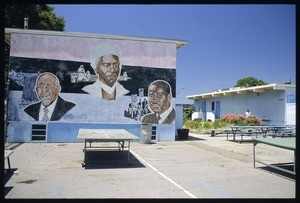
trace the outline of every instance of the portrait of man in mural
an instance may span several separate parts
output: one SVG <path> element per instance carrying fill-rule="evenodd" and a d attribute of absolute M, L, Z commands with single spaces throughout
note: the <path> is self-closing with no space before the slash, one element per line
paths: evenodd
<path fill-rule="evenodd" d="M 142 122 L 146 123 L 167 124 L 171 124 L 175 119 L 175 109 L 173 108 L 171 103 L 172 99 L 172 94 L 171 87 L 169 83 L 163 80 L 157 80 L 153 82 L 152 82 L 148 88 L 148 95 L 149 105 L 153 113 L 150 113 L 143 116 L 142 121 Z"/>
<path fill-rule="evenodd" d="M 76 105 L 70 101 L 66 101 L 61 97 L 59 95 L 61 91 L 61 88 L 59 80 L 56 75 L 49 72 L 44 72 L 37 77 L 35 87 L 36 94 L 39 100 L 39 102 L 26 106 L 24 109 L 25 112 L 37 121 L 43 121 L 43 122 L 60 120 L 64 115 L 66 113 Z"/>
<path fill-rule="evenodd" d="M 108 42 L 104 42 L 99 44 L 93 49 L 91 54 L 92 60 L 90 64 L 93 69 L 98 76 L 98 79 L 93 84 L 83 87 L 82 90 L 88 93 L 99 97 L 106 100 L 115 100 L 119 97 L 128 93 L 129 91 L 122 86 L 122 85 L 117 82 L 120 76 L 121 70 L 121 65 L 120 61 L 119 52 L 117 48 L 112 44 Z"/>

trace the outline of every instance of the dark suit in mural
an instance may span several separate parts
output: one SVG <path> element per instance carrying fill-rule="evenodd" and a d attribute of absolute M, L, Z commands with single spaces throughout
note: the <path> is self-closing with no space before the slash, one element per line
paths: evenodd
<path fill-rule="evenodd" d="M 61 89 L 60 83 L 58 78 L 53 74 L 49 72 L 44 72 L 37 77 L 35 87 L 36 94 L 39 100 L 38 103 L 31 104 L 25 107 L 24 111 L 29 115 L 36 120 L 45 122 L 50 121 L 56 121 L 61 119 L 63 115 L 75 106 L 75 104 L 69 101 L 66 101 L 59 96 Z"/>
<path fill-rule="evenodd" d="M 150 113 L 143 116 L 142 121 L 142 122 L 146 123 L 165 124 L 171 124 L 175 119 L 175 110 L 172 106 L 171 102 L 172 98 L 172 94 L 171 87 L 169 83 L 163 80 L 157 80 L 150 84 L 150 85 L 148 89 L 148 95 L 149 105 L 153 113 Z"/>
<path fill-rule="evenodd" d="M 66 101 L 59 96 L 58 96 L 56 105 L 55 106 L 52 114 L 50 118 L 50 121 L 55 121 L 60 120 L 65 113 L 66 113 L 76 105 L 72 102 Z M 24 110 L 25 112 L 37 121 L 41 120 L 43 119 L 39 119 L 39 113 L 42 103 L 43 102 L 39 102 L 27 106 Z"/>
<path fill-rule="evenodd" d="M 152 123 L 157 124 L 159 123 L 159 119 L 161 116 L 159 114 L 155 113 L 149 113 L 151 114 L 147 114 L 143 117 L 142 122 L 147 123 Z M 164 120 L 162 120 L 161 124 L 170 124 L 174 121 L 175 117 L 175 110 L 176 109 L 172 108 L 171 112 L 168 114 Z"/>

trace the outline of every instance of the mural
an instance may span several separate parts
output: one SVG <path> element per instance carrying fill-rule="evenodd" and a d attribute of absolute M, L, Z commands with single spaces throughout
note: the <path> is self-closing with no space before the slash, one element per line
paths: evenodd
<path fill-rule="evenodd" d="M 44 72 L 38 76 L 36 80 L 35 87 L 36 94 L 39 100 L 39 102 L 28 105 L 24 110 L 25 112 L 37 121 L 41 121 L 45 122 L 50 121 L 55 121 L 61 119 L 62 116 L 75 106 L 73 102 L 66 101 L 60 96 L 61 88 L 59 80 L 55 75 L 49 72 Z"/>
<path fill-rule="evenodd" d="M 131 101 L 128 105 L 128 109 L 125 109 L 124 112 L 124 116 L 135 120 L 137 121 L 141 121 L 141 118 L 146 114 L 151 112 L 151 111 L 148 105 L 148 102 L 145 96 L 144 95 L 144 89 L 140 88 L 139 91 L 139 95 L 131 95 Z"/>
<path fill-rule="evenodd" d="M 153 112 L 148 114 L 144 115 L 142 119 L 142 122 L 146 123 L 165 124 L 171 124 L 175 119 L 175 110 L 172 106 L 171 99 L 172 101 L 172 96 L 171 87 L 169 83 L 163 80 L 157 80 L 152 83 L 151 84 L 148 89 L 148 98 L 150 107 Z"/>
<path fill-rule="evenodd" d="M 91 55 L 92 57 L 91 67 L 95 70 L 93 71 L 98 75 L 98 79 L 93 84 L 83 87 L 82 90 L 86 92 L 97 96 L 103 99 L 110 100 L 115 100 L 122 95 L 126 95 L 129 91 L 117 82 L 121 72 L 121 66 L 119 58 L 119 53 L 116 47 L 112 44 L 107 42 L 103 42 L 92 49 Z"/>
<path fill-rule="evenodd" d="M 174 121 L 175 115 L 173 96 L 175 96 L 176 72 L 175 67 L 170 63 L 175 57 L 176 49 L 175 45 L 153 43 L 125 41 L 82 38 L 75 43 L 72 37 L 42 36 L 32 37 L 28 35 L 24 43 L 24 36 L 13 37 L 11 50 L 9 79 L 10 79 L 8 121 L 30 121 L 52 122 L 56 121 L 77 123 L 123 123 L 134 124 L 143 122 L 148 123 L 169 124 Z M 35 44 L 40 41 L 43 46 L 35 48 L 31 46 L 25 51 L 21 45 Z M 157 121 L 152 118 L 160 114 L 161 120 Z M 163 61 L 171 54 L 169 62 Z M 64 43 L 68 48 L 62 46 L 58 43 Z M 47 107 L 46 113 L 44 113 L 44 107 Z M 161 55 L 157 56 L 156 49 Z M 62 49 L 55 50 L 57 46 Z M 49 52 L 48 56 L 43 52 Z"/>

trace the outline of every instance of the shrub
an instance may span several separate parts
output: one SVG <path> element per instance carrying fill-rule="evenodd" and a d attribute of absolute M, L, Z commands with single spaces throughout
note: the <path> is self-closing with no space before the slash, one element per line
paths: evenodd
<path fill-rule="evenodd" d="M 227 123 L 241 126 L 246 125 L 255 126 L 260 125 L 261 119 L 254 115 L 252 115 L 246 118 L 245 116 L 241 115 L 231 114 L 227 114 L 221 119 Z"/>
<path fill-rule="evenodd" d="M 185 127 L 193 129 L 197 129 L 202 128 L 202 123 L 201 119 L 194 119 L 196 120 L 191 121 L 193 120 L 187 120 L 184 124 Z"/>
<path fill-rule="evenodd" d="M 203 127 L 204 129 L 208 129 L 212 128 L 213 124 L 214 123 L 210 121 L 208 122 L 204 122 Z"/>
<path fill-rule="evenodd" d="M 221 119 L 215 119 L 215 121 L 212 125 L 214 126 L 212 127 L 216 129 L 219 128 L 223 128 L 229 125 Z"/>
<path fill-rule="evenodd" d="M 250 115 L 252 116 L 248 116 L 245 120 L 245 124 L 248 125 L 252 126 L 256 126 L 260 125 L 261 119 L 254 115 Z"/>
<path fill-rule="evenodd" d="M 244 125 L 245 117 L 246 116 L 240 115 L 232 114 L 228 114 L 226 115 L 221 119 L 225 122 L 229 124 L 240 125 Z"/>

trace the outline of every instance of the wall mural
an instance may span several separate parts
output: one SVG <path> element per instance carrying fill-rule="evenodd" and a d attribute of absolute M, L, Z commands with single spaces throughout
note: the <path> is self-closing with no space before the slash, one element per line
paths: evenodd
<path fill-rule="evenodd" d="M 73 102 L 66 101 L 60 96 L 61 88 L 60 83 L 57 77 L 53 74 L 49 72 L 45 72 L 37 76 L 35 84 L 35 89 L 37 97 L 39 100 L 39 102 L 30 104 L 24 108 L 25 112 L 37 121 L 41 121 L 45 122 L 50 121 L 55 121 L 59 120 L 62 116 L 75 106 L 77 104 L 71 103 Z"/>
<path fill-rule="evenodd" d="M 103 41 L 91 47 L 90 52 L 91 56 L 89 61 L 81 61 L 54 59 L 31 57 L 11 56 L 9 76 L 10 81 L 9 98 L 8 121 L 15 121 L 67 122 L 96 123 L 100 122 L 107 123 L 161 123 L 168 124 L 173 122 L 175 117 L 174 102 L 172 99 L 175 95 L 175 82 L 176 73 L 175 68 L 152 67 L 142 66 L 141 64 L 135 65 L 131 65 L 123 64 L 122 56 L 117 45 L 109 41 Z"/>
<path fill-rule="evenodd" d="M 153 113 L 149 113 L 144 115 L 142 119 L 142 122 L 146 123 L 165 124 L 169 124 L 173 122 L 175 118 L 175 110 L 172 106 L 172 96 L 171 87 L 169 83 L 163 80 L 157 80 L 150 84 L 150 85 L 148 89 L 148 95 L 149 105 Z"/>
<path fill-rule="evenodd" d="M 117 48 L 113 44 L 106 42 L 99 44 L 93 49 L 91 53 L 92 57 L 92 61 L 90 64 L 94 71 L 98 75 L 98 79 L 92 84 L 84 87 L 81 89 L 86 92 L 97 96 L 103 99 L 110 100 L 115 100 L 121 96 L 126 95 L 129 91 L 123 87 L 120 83 L 117 82 L 121 72 L 121 66 L 119 58 L 119 54 Z"/>

